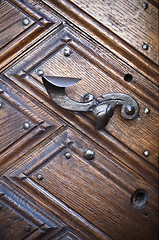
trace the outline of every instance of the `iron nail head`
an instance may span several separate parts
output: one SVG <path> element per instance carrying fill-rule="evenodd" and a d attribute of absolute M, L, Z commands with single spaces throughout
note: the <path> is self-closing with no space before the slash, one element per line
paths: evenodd
<path fill-rule="evenodd" d="M 39 76 L 43 76 L 44 75 L 44 71 L 39 69 L 37 72 L 38 77 Z"/>
<path fill-rule="evenodd" d="M 28 24 L 29 26 L 30 20 L 27 18 L 25 18 L 23 21 L 23 25 L 27 26 Z"/>
<path fill-rule="evenodd" d="M 146 114 L 149 114 L 150 113 L 150 109 L 146 107 L 144 110 L 145 115 Z"/>
<path fill-rule="evenodd" d="M 93 160 L 95 158 L 95 154 L 93 150 L 89 149 L 87 149 L 84 153 L 84 155 L 83 155 L 85 159 L 89 160 Z"/>
<path fill-rule="evenodd" d="M 64 48 L 64 56 L 66 57 L 70 56 L 72 52 L 70 48 Z"/>
<path fill-rule="evenodd" d="M 65 155 L 66 158 L 69 159 L 71 158 L 71 154 L 68 152 L 66 152 Z"/>
<path fill-rule="evenodd" d="M 28 129 L 30 128 L 30 123 L 29 122 L 25 122 L 23 125 L 23 129 L 27 130 Z"/>
<path fill-rule="evenodd" d="M 28 225 L 25 227 L 25 230 L 26 232 L 30 232 L 32 228 L 32 226 Z"/>
<path fill-rule="evenodd" d="M 37 175 L 37 180 L 43 180 L 43 176 L 40 174 Z"/>
<path fill-rule="evenodd" d="M 148 50 L 149 48 L 148 44 L 145 44 L 145 42 L 142 46 L 143 50 Z"/>
<path fill-rule="evenodd" d="M 144 2 L 142 5 L 142 6 L 145 11 L 148 7 L 148 3 Z"/>
<path fill-rule="evenodd" d="M 143 153 L 144 156 L 147 157 L 150 155 L 148 151 L 146 149 Z"/>

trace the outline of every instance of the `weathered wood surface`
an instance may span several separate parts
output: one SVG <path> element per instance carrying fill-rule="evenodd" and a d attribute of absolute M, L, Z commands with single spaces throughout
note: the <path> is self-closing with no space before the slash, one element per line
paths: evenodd
<path fill-rule="evenodd" d="M 147 10 L 142 9 L 143 1 L 108 1 L 58 0 L 54 1 L 14 0 L 8 1 L 2 0 L 0 4 L 0 22 L 1 26 L 0 39 L 1 52 L 0 95 L 0 209 L 0 238 L 5 240 L 12 239 L 47 239 L 62 240 L 66 239 L 77 240 L 128 240 L 141 240 L 158 239 L 158 195 L 157 191 L 158 177 L 157 169 L 158 165 L 157 153 L 158 149 L 157 135 L 158 121 L 158 94 L 157 90 L 158 80 L 158 38 L 157 29 L 158 24 L 157 1 L 149 1 Z M 94 116 L 88 113 L 70 112 L 59 107 L 50 99 L 43 84 L 39 71 L 45 75 L 83 78 L 77 84 L 66 89 L 67 95 L 77 101 L 82 101 L 83 96 L 87 93 L 91 93 L 96 97 L 106 93 L 117 92 L 125 93 L 135 98 L 139 105 L 140 109 L 138 118 L 128 121 L 121 118 L 120 108 L 116 108 L 115 112 L 108 124 L 103 130 L 98 131 L 94 129 Z M 87 149 L 93 150 L 95 154 L 94 160 L 89 161 L 83 156 Z M 143 43 L 148 43 L 149 47 L 147 51 L 142 49 Z M 131 81 L 125 81 L 126 73 L 132 76 Z M 70 50 L 70 55 L 66 57 L 64 53 L 65 49 Z M 29 19 L 29 25 L 22 24 L 25 18 Z M 148 156 L 143 155 L 148 150 Z"/>

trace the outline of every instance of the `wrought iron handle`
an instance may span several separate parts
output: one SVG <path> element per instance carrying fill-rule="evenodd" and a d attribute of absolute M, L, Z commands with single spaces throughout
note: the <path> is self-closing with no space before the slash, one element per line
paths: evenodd
<path fill-rule="evenodd" d="M 65 87 L 68 87 L 73 85 L 82 79 L 73 78 L 57 77 L 49 76 L 45 76 L 43 77 L 42 78 L 43 82 L 46 89 L 51 98 L 56 104 L 65 109 L 73 111 L 92 112 L 95 117 L 95 129 L 100 130 L 98 129 L 103 129 L 107 124 L 109 120 L 112 116 L 117 105 L 121 105 L 121 116 L 125 119 L 133 119 L 138 116 L 139 112 L 139 108 L 138 104 L 135 99 L 126 94 L 120 93 L 109 93 L 101 96 L 96 99 L 91 95 L 85 95 L 84 98 L 84 102 L 79 102 L 75 101 L 68 97 L 66 93 L 65 92 Z M 88 96 L 91 96 L 91 101 L 90 99 Z"/>

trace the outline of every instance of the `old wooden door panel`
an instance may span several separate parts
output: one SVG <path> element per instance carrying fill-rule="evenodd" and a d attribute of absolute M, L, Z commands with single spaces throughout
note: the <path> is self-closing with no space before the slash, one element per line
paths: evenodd
<path fill-rule="evenodd" d="M 83 137 L 75 132 L 69 130 L 62 132 L 57 138 L 50 137 L 36 148 L 17 165 L 15 165 L 14 170 L 8 172 L 6 177 L 26 191 L 33 191 L 37 193 L 37 199 L 41 195 L 43 200 L 50 208 L 53 200 L 55 205 L 58 205 L 54 198 L 55 197 L 64 204 L 63 208 L 69 208 L 86 220 L 114 238 L 122 239 L 146 239 L 152 235 L 148 228 L 154 229 L 154 240 L 155 238 L 155 230 L 157 226 L 157 220 L 154 213 L 157 209 L 157 195 L 147 187 L 147 189 L 153 200 L 144 210 L 141 214 L 134 208 L 133 204 L 130 204 L 132 195 L 136 188 L 145 189 L 145 186 L 139 181 L 134 180 L 132 176 L 126 172 L 124 173 L 125 177 L 131 183 L 124 186 L 116 181 L 113 175 L 118 175 L 113 167 L 113 161 L 109 161 L 109 169 L 113 169 L 113 172 L 106 170 L 106 160 L 111 157 L 106 151 L 104 155 L 96 151 L 96 156 L 93 163 L 83 159 L 83 154 L 87 148 L 98 149 L 95 145 L 84 137 Z M 148 213 L 151 217 L 151 222 L 145 217 Z M 68 159 L 66 153 L 70 152 L 71 155 Z M 82 154 L 82 156 L 78 155 L 79 150 Z M 103 164 L 100 163 L 102 158 Z M 97 230 L 96 234 L 99 234 Z"/>
<path fill-rule="evenodd" d="M 0 145 L 1 159 L 0 164 L 1 168 L 0 172 L 3 172 L 5 168 L 7 168 L 9 164 L 13 164 L 15 160 L 34 146 L 39 142 L 46 138 L 51 133 L 58 131 L 62 126 L 63 124 L 49 113 L 49 112 L 37 103 L 36 104 L 27 97 L 23 95 L 16 90 L 12 87 L 4 82 L 5 81 L 0 80 L 0 87 L 1 91 L 0 96 L 0 102 L 1 106 L 0 111 L 0 115 L 1 131 L 0 135 L 1 147 Z"/>
<path fill-rule="evenodd" d="M 153 83 L 158 84 L 158 75 L 159 73 L 158 64 L 157 64 L 145 56 L 117 35 L 94 18 L 89 15 L 79 7 L 68 0 L 58 0 L 54 1 L 48 0 L 43 0 L 49 7 L 57 11 L 61 15 L 67 19 L 72 22 L 85 32 L 89 34 L 92 38 L 97 40 L 113 53 L 114 53 L 126 62 L 131 66 L 132 66 L 151 80 Z M 158 40 L 156 38 L 156 45 Z"/>
<path fill-rule="evenodd" d="M 1 9 L 1 45 L 0 114 L 1 131 L 0 136 L 1 145 L 0 164 L 1 169 L 0 196 L 1 231 L 0 235 L 1 239 L 50 239 L 93 240 L 128 239 L 137 240 L 158 239 L 157 228 L 158 197 L 156 188 L 157 184 L 157 111 L 158 107 L 157 82 L 158 75 L 157 56 L 157 6 L 156 2 L 149 3 L 148 8 L 144 11 L 141 0 L 132 2 L 123 0 L 119 3 L 110 1 L 103 2 L 83 1 L 58 0 L 54 1 L 16 0 L 7 1 L 3 0 L 0 5 Z M 91 93 L 96 97 L 109 92 L 119 92 L 126 93 L 136 99 L 140 108 L 139 118 L 129 121 L 124 120 L 120 115 L 120 108 L 117 108 L 105 129 L 98 131 L 94 130 L 94 118 L 91 114 L 66 111 L 55 104 L 49 97 L 43 85 L 42 75 L 51 75 L 67 77 L 79 77 L 83 79 L 75 85 L 66 89 L 67 94 L 76 101 L 82 101 L 83 96 L 87 93 Z M 85 153 L 88 149 L 93 150 L 95 155 L 90 161 L 85 158 Z M 142 47 L 143 43 L 148 43 L 148 50 L 144 51 Z M 123 12 L 131 8 L 131 12 L 126 12 L 123 19 Z M 71 53 L 65 55 L 65 50 Z M 98 11 L 93 10 L 95 6 Z M 144 154 L 147 150 L 148 155 Z"/>
<path fill-rule="evenodd" d="M 121 118 L 119 111 L 114 114 L 104 133 L 105 140 L 107 140 L 107 134 L 110 134 L 138 154 L 141 158 L 136 167 L 137 154 L 135 158 L 135 162 L 127 160 L 122 160 L 127 165 L 138 173 L 141 177 L 148 176 L 148 182 L 153 185 L 157 185 L 157 173 L 154 175 L 154 170 L 157 166 L 157 115 L 156 111 L 157 103 L 155 102 L 157 94 L 157 88 L 144 79 L 141 88 L 145 89 L 148 84 L 153 90 L 153 107 L 149 97 L 150 91 L 147 95 L 137 87 L 138 91 L 133 91 L 138 84 L 139 80 L 134 75 L 134 80 L 129 84 L 124 79 L 124 73 L 118 71 L 113 76 L 109 76 L 106 71 L 113 71 L 113 66 L 109 64 L 112 70 L 108 70 L 108 66 L 106 64 L 103 66 L 104 59 L 99 55 L 94 58 L 93 46 L 89 46 L 89 43 L 82 39 L 82 33 L 80 36 L 81 40 L 80 43 L 76 37 L 80 35 L 73 35 L 68 32 L 69 28 L 65 28 L 54 36 L 52 34 L 41 44 L 9 69 L 4 72 L 4 75 L 18 84 L 22 88 L 29 92 L 31 92 L 34 97 L 46 104 L 56 113 L 62 115 L 66 120 L 66 114 L 63 115 L 64 111 L 63 109 L 59 109 L 52 101 L 51 103 L 42 82 L 41 76 L 37 76 L 39 70 L 43 71 L 45 75 L 49 75 L 73 77 L 82 77 L 82 80 L 74 86 L 69 88 L 68 92 L 69 96 L 76 100 L 81 101 L 83 96 L 88 92 L 92 93 L 96 97 L 108 92 L 122 92 L 132 95 L 138 101 L 140 108 L 140 117 L 131 121 L 127 121 Z M 65 57 L 63 53 L 66 43 L 72 52 L 71 57 Z M 87 114 L 87 116 L 91 118 L 91 122 L 84 115 L 82 120 L 88 122 L 93 129 L 94 123 L 94 119 Z M 70 113 L 69 121 L 76 122 L 75 116 Z M 150 156 L 146 157 L 142 153 L 149 148 Z M 150 114 L 145 115 L 144 110 L 146 107 L 150 109 Z M 117 81 L 119 73 L 120 75 L 121 82 Z M 129 155 L 131 155 L 130 150 L 127 150 Z M 144 167 L 143 169 L 142 161 L 144 161 Z M 78 124 L 77 129 L 81 125 L 77 123 Z M 147 160 L 145 164 L 144 158 Z M 101 142 L 99 139 L 99 145 Z M 144 133 L 144 138 L 142 137 Z"/>
<path fill-rule="evenodd" d="M 159 29 L 158 22 L 157 13 L 159 5 L 157 6 L 153 1 L 148 4 L 148 8 L 144 9 L 142 5 L 145 3 L 141 0 L 137 0 L 133 1 L 129 0 L 121 1 L 120 2 L 116 1 L 107 0 L 103 1 L 99 0 L 95 2 L 92 0 L 70 0 L 74 3 L 100 22 L 107 27 L 112 31 L 145 55 L 151 59 L 158 64 L 158 44 L 157 40 L 158 36 L 158 27 Z M 149 45 L 149 49 L 145 51 L 142 47 L 144 43 Z"/>
<path fill-rule="evenodd" d="M 39 40 L 43 37 L 51 30 L 55 28 L 60 25 L 60 21 L 51 13 L 49 11 L 45 15 L 45 10 L 41 8 L 34 3 L 34 4 L 28 1 L 21 1 L 15 0 L 9 1 L 3 0 L 5 1 L 1 1 L 1 6 L 0 10 L 1 18 L 0 23 L 1 21 L 1 29 L 0 36 L 1 40 L 0 51 L 0 59 L 1 57 L 0 65 L 0 69 L 3 70 L 5 66 L 10 65 L 12 61 L 16 57 L 25 50 L 32 46 L 35 42 Z"/>
<path fill-rule="evenodd" d="M 12 187 L 11 187 L 5 183 L 1 182 L 0 190 L 1 200 L 1 206 L 0 204 L 1 212 L 1 223 L 0 227 L 1 233 L 1 239 L 15 240 L 26 239 L 40 239 L 44 233 L 46 238 L 52 237 L 55 235 L 66 235 L 66 226 L 57 220 L 53 214 L 44 212 L 42 208 L 33 202 L 29 201 L 26 197 L 19 193 Z M 68 234 L 69 234 L 69 229 L 67 230 Z M 49 234 L 48 232 L 49 229 Z"/>

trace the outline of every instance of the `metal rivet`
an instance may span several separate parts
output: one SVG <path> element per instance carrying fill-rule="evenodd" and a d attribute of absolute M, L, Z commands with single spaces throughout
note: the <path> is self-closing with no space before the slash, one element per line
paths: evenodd
<path fill-rule="evenodd" d="M 2 206 L 4 205 L 0 204 L 0 210 L 4 207 Z"/>
<path fill-rule="evenodd" d="M 70 56 L 72 52 L 71 51 L 69 48 L 65 48 L 64 51 L 64 56 L 66 57 Z"/>
<path fill-rule="evenodd" d="M 23 125 L 23 129 L 27 130 L 28 129 L 30 128 L 30 123 L 29 122 L 25 122 Z"/>
<path fill-rule="evenodd" d="M 150 113 L 150 109 L 146 107 L 144 110 L 145 115 L 146 114 L 149 114 Z"/>
<path fill-rule="evenodd" d="M 68 151 L 66 154 L 65 152 L 65 157 L 68 159 L 72 158 L 71 157 L 71 155 Z"/>
<path fill-rule="evenodd" d="M 40 174 L 38 174 L 37 177 L 38 180 L 43 180 L 43 176 Z"/>
<path fill-rule="evenodd" d="M 25 230 L 26 232 L 30 232 L 32 228 L 32 226 L 28 225 L 25 227 Z"/>
<path fill-rule="evenodd" d="M 130 105 L 127 105 L 125 109 L 125 113 L 128 115 L 133 115 L 135 112 L 135 107 Z"/>
<path fill-rule="evenodd" d="M 93 160 L 95 158 L 95 154 L 93 150 L 89 149 L 85 151 L 83 156 L 84 156 L 85 159 L 89 160 Z"/>
<path fill-rule="evenodd" d="M 148 7 L 148 3 L 144 2 L 142 5 L 142 6 L 145 11 Z"/>
<path fill-rule="evenodd" d="M 146 149 L 143 153 L 144 156 L 148 157 L 150 155 L 148 151 Z"/>
<path fill-rule="evenodd" d="M 26 18 L 23 20 L 23 24 L 26 26 L 29 25 L 30 21 L 28 18 Z"/>
<path fill-rule="evenodd" d="M 93 100 L 94 98 L 94 96 L 93 95 L 88 93 L 89 94 L 84 95 L 83 100 L 83 102 L 89 102 Z"/>
<path fill-rule="evenodd" d="M 43 70 L 38 70 L 37 73 L 38 76 L 43 76 L 44 74 Z"/>
<path fill-rule="evenodd" d="M 148 44 L 145 44 L 145 42 L 142 46 L 143 50 L 148 50 L 149 48 Z"/>
<path fill-rule="evenodd" d="M 2 103 L 0 103 L 0 109 L 2 107 Z"/>
<path fill-rule="evenodd" d="M 146 190 L 142 189 L 139 189 L 135 191 L 131 199 L 131 203 L 133 204 L 135 208 L 140 209 L 144 207 L 148 201 L 149 199 L 149 194 Z"/>

